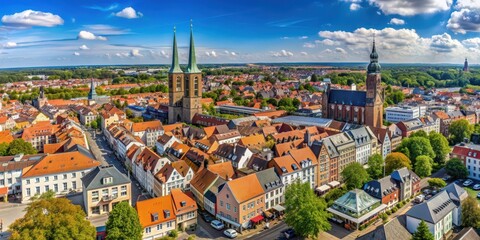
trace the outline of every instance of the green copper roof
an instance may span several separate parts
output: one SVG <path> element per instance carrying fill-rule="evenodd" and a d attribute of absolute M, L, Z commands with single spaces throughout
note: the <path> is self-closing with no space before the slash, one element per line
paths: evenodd
<path fill-rule="evenodd" d="M 368 74 L 375 73 L 380 73 L 381 67 L 379 63 L 378 62 L 378 55 L 376 51 L 375 43 L 375 39 L 373 42 L 373 46 L 372 51 L 370 55 L 370 63 L 367 68 L 367 72 Z"/>
<path fill-rule="evenodd" d="M 90 91 L 88 95 L 88 99 L 92 100 L 93 99 L 97 96 L 97 94 L 95 90 L 93 78 L 91 81 Z"/>
<path fill-rule="evenodd" d="M 182 71 L 179 65 L 178 54 L 176 38 L 176 31 L 174 27 L 173 49 L 172 56 L 172 63 L 171 67 L 169 71 L 171 73 L 182 73 Z"/>
<path fill-rule="evenodd" d="M 196 60 L 194 43 L 193 32 L 193 28 L 191 24 L 190 39 L 190 43 L 189 56 L 189 60 L 187 68 L 186 73 L 199 73 L 201 72 L 197 66 L 196 64 Z"/>

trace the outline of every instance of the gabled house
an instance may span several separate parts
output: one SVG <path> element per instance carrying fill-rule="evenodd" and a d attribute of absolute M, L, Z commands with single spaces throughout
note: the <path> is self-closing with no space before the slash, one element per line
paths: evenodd
<path fill-rule="evenodd" d="M 161 155 L 165 153 L 165 151 L 173 145 L 173 143 L 178 142 L 176 143 L 181 143 L 181 141 L 170 133 L 165 133 L 158 138 L 155 144 L 156 148 L 156 152 Z"/>
<path fill-rule="evenodd" d="M 192 169 L 187 165 L 185 161 L 180 160 L 174 162 L 165 164 L 155 175 L 154 192 L 155 196 L 164 196 L 170 194 L 171 189 L 175 189 L 190 190 L 190 181 L 193 177 L 194 173 Z"/>
<path fill-rule="evenodd" d="M 241 168 L 245 168 L 248 161 L 254 153 L 248 148 L 237 144 L 232 144 L 224 143 L 226 144 L 221 144 L 213 154 L 215 156 L 221 160 L 222 161 L 229 161 L 232 163 L 233 167 L 238 169 Z"/>
<path fill-rule="evenodd" d="M 146 146 L 151 147 L 155 146 L 155 142 L 156 143 L 158 138 L 164 134 L 164 130 L 162 125 L 160 121 L 159 120 L 156 120 L 152 121 L 134 123 L 132 124 L 131 131 L 133 135 L 139 137 Z"/>

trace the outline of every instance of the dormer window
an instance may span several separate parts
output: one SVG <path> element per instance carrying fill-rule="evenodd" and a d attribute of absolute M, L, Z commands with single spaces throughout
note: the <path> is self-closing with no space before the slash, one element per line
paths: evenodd
<path fill-rule="evenodd" d="M 153 222 L 158 221 L 158 213 L 153 213 L 151 214 L 152 220 Z"/>
<path fill-rule="evenodd" d="M 113 177 L 106 177 L 102 179 L 102 184 L 104 184 L 104 185 L 113 183 Z"/>
<path fill-rule="evenodd" d="M 185 207 L 186 205 L 186 201 L 181 201 L 180 203 L 181 207 Z"/>
<path fill-rule="evenodd" d="M 170 216 L 170 211 L 168 210 L 164 210 L 164 214 L 165 218 L 169 218 Z"/>

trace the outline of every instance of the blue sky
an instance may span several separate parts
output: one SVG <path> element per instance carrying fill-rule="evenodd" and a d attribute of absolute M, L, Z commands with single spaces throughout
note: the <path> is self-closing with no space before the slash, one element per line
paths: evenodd
<path fill-rule="evenodd" d="M 208 0 L 202 1 L 177 0 L 173 1 L 108 1 L 72 0 L 66 1 L 4 0 L 0 9 L 0 67 L 56 66 L 61 65 L 110 64 L 163 64 L 171 62 L 172 28 L 176 25 L 182 63 L 186 62 L 190 21 L 192 19 L 199 63 L 309 62 L 367 62 L 372 39 L 375 33 L 381 62 L 398 63 L 462 63 L 466 56 L 474 64 L 480 60 L 480 0 L 330 0 L 308 1 L 304 0 L 280 1 L 255 0 L 235 1 Z"/>

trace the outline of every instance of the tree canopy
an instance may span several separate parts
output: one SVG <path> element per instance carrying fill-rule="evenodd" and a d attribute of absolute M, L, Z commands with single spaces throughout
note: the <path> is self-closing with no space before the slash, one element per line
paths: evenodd
<path fill-rule="evenodd" d="M 381 155 L 379 154 L 375 154 L 371 156 L 370 156 L 368 160 L 368 167 L 367 171 L 371 179 L 378 179 L 382 177 L 383 177 L 383 170 L 384 161 Z"/>
<path fill-rule="evenodd" d="M 446 157 L 449 153 L 450 149 L 448 141 L 446 137 L 439 133 L 433 132 L 431 132 L 428 137 L 429 140 L 432 148 L 435 155 L 434 160 L 436 164 L 443 165 L 445 161 Z"/>
<path fill-rule="evenodd" d="M 385 159 L 385 170 L 387 175 L 392 173 L 395 170 L 404 167 L 408 167 L 406 168 L 411 169 L 411 162 L 409 158 L 404 154 L 400 152 L 394 152 L 389 154 L 388 154 Z"/>
<path fill-rule="evenodd" d="M 346 166 L 342 172 L 341 173 L 343 180 L 348 189 L 350 189 L 361 188 L 365 182 L 366 183 L 370 178 L 367 172 L 360 163 L 356 162 L 355 162 Z"/>
<path fill-rule="evenodd" d="M 466 119 L 461 119 L 459 120 L 453 121 L 449 127 L 449 133 L 450 141 L 452 144 L 456 144 L 462 142 L 465 138 L 470 139 L 470 137 L 474 130 L 474 126 L 469 123 Z"/>
<path fill-rule="evenodd" d="M 89 221 L 85 219 L 85 214 L 79 205 L 73 205 L 67 198 L 53 198 L 51 193 L 47 193 L 30 203 L 26 209 L 26 213 L 23 218 L 17 219 L 9 228 L 12 234 L 10 239 L 15 240 L 54 240 L 58 239 L 73 240 L 85 240 L 94 239 L 96 235 L 96 229 Z"/>
<path fill-rule="evenodd" d="M 445 181 L 443 179 L 439 178 L 432 178 L 428 180 L 428 183 L 430 187 L 442 188 L 446 186 L 447 185 Z"/>
<path fill-rule="evenodd" d="M 423 178 L 424 177 L 431 175 L 433 162 L 433 159 L 428 156 L 422 155 L 417 157 L 414 168 L 415 172 L 418 176 Z"/>
<path fill-rule="evenodd" d="M 328 220 L 330 215 L 326 210 L 327 205 L 323 199 L 316 196 L 310 187 L 309 182 L 301 183 L 299 180 L 288 186 L 285 193 L 285 222 L 294 229 L 297 234 L 304 237 L 311 237 L 316 238 L 320 232 L 330 230 L 331 226 Z"/>
<path fill-rule="evenodd" d="M 457 158 L 453 158 L 446 162 L 445 168 L 446 172 L 452 177 L 456 179 L 462 178 L 466 178 L 468 175 L 468 171 L 463 162 L 463 161 Z"/>
<path fill-rule="evenodd" d="M 142 240 L 143 229 L 140 224 L 139 219 L 137 213 L 134 208 L 130 206 L 128 202 L 121 202 L 116 205 L 111 212 L 109 216 L 108 220 L 106 224 L 106 229 L 107 235 L 109 240 Z"/>
<path fill-rule="evenodd" d="M 14 155 L 22 153 L 25 154 L 36 154 L 37 152 L 38 151 L 34 148 L 33 147 L 31 143 L 27 142 L 20 138 L 13 140 L 8 146 L 8 150 L 6 151 L 6 155 Z M 5 146 L 1 146 L 3 147 L 0 147 L 0 153 L 3 153 L 4 149 Z"/>
<path fill-rule="evenodd" d="M 480 208 L 476 199 L 470 196 L 466 198 L 462 204 L 462 215 L 461 213 L 462 219 L 462 226 L 467 227 L 480 228 Z"/>
<path fill-rule="evenodd" d="M 418 226 L 416 231 L 415 232 L 412 237 L 412 240 L 434 240 L 434 236 L 430 231 L 427 224 L 422 220 Z"/>
<path fill-rule="evenodd" d="M 403 139 L 399 147 L 400 152 L 404 153 L 407 157 L 409 157 L 414 164 L 414 162 L 418 156 L 423 155 L 429 156 L 430 158 L 434 158 L 435 154 L 428 138 L 419 136 L 413 136 L 415 137 L 410 137 Z"/>

